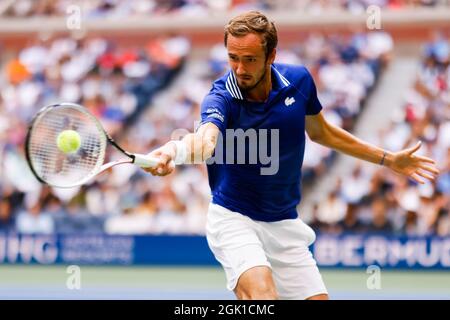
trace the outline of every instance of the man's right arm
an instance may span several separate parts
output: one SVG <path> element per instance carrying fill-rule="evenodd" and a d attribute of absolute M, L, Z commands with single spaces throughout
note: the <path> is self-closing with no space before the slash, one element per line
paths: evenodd
<path fill-rule="evenodd" d="M 195 133 L 191 133 L 184 136 L 182 140 L 174 141 L 170 141 L 161 147 L 151 152 L 149 155 L 160 159 L 160 164 L 153 168 L 143 169 L 153 175 L 164 176 L 171 173 L 175 169 L 171 161 L 180 160 L 180 156 L 182 157 L 181 162 L 187 164 L 199 164 L 211 157 L 215 149 L 220 131 L 214 123 L 208 122 L 199 127 Z M 180 153 L 184 153 L 181 156 Z"/>

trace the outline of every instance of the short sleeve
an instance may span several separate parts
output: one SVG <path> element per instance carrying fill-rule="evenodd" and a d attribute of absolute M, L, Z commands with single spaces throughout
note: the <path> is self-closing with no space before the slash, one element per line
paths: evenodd
<path fill-rule="evenodd" d="M 309 96 L 307 105 L 306 110 L 306 115 L 314 115 L 318 114 L 322 110 L 322 106 L 317 96 L 317 90 L 313 78 L 309 72 L 307 72 L 308 78 L 309 90 Z"/>
<path fill-rule="evenodd" d="M 200 125 L 211 122 L 215 124 L 222 132 L 225 132 L 227 121 L 228 123 L 228 116 L 229 114 L 226 100 L 221 96 L 213 93 L 209 93 L 204 99 L 201 105 L 201 121 Z"/>

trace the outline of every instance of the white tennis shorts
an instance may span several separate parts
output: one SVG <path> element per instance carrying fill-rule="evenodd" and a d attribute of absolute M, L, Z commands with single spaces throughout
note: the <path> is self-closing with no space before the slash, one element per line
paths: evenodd
<path fill-rule="evenodd" d="M 228 290 L 234 290 L 242 273 L 255 266 L 267 266 L 271 268 L 279 299 L 293 299 L 302 300 L 315 295 L 328 293 L 314 259 L 308 247 L 314 242 L 316 237 L 315 232 L 300 219 L 289 219 L 276 222 L 267 222 L 255 221 L 244 215 L 229 210 L 221 206 L 211 203 L 208 211 L 206 233 L 209 246 L 216 258 L 224 268 L 227 280 L 227 286 Z"/>

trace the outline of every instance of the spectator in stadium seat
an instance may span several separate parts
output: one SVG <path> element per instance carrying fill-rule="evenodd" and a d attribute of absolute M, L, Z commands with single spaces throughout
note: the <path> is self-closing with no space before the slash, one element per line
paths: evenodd
<path fill-rule="evenodd" d="M 13 221 L 13 217 L 11 208 L 11 204 L 9 199 L 5 197 L 1 197 L 3 198 L 0 198 L 0 230 L 4 231 L 9 229 L 12 227 Z"/>
<path fill-rule="evenodd" d="M 449 205 L 448 203 L 447 205 L 447 209 L 442 209 L 439 211 L 435 226 L 435 232 L 438 236 L 445 237 L 449 235 L 450 233 L 450 210 L 448 209 Z"/>
<path fill-rule="evenodd" d="M 376 198 L 371 205 L 371 210 L 373 217 L 370 225 L 368 231 L 377 233 L 392 234 L 393 228 L 387 216 L 387 209 L 386 200 L 380 198 Z"/>
<path fill-rule="evenodd" d="M 51 215 L 42 209 L 42 205 L 39 200 L 27 207 L 23 208 L 18 212 L 16 219 L 16 228 L 18 232 L 25 234 L 50 234 L 54 232 L 54 221 Z"/>
<path fill-rule="evenodd" d="M 340 221 L 343 220 L 346 215 L 348 204 L 340 198 L 338 190 L 335 190 L 329 194 L 327 199 L 320 203 L 316 215 L 316 219 L 322 224 L 321 231 L 328 232 L 338 232 L 343 231 L 338 226 Z"/>

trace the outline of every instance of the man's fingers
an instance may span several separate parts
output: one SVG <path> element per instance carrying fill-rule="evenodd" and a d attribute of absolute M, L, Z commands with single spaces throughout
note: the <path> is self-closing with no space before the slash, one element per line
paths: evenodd
<path fill-rule="evenodd" d="M 159 158 L 160 158 L 160 163 L 167 166 L 172 159 L 169 155 L 162 153 Z"/>
<path fill-rule="evenodd" d="M 166 167 L 162 164 L 160 162 L 157 166 L 153 167 L 141 168 L 146 172 L 153 174 L 151 175 L 158 176 L 164 174 L 165 171 L 167 171 L 163 168 Z"/>
<path fill-rule="evenodd" d="M 408 148 L 408 153 L 411 154 L 412 154 L 418 150 L 421 146 L 422 142 L 420 140 L 415 146 L 409 149 Z"/>
<path fill-rule="evenodd" d="M 155 150 L 148 155 L 158 159 L 158 163 L 153 167 L 147 168 L 143 168 L 145 171 L 150 173 L 155 176 L 164 176 L 169 174 L 173 172 L 174 168 L 172 156 L 167 151 L 162 148 L 158 148 L 160 149 Z"/>
<path fill-rule="evenodd" d="M 415 181 L 421 184 L 422 184 L 426 183 L 422 180 L 420 178 L 418 174 L 415 173 L 409 176 Z"/>
<path fill-rule="evenodd" d="M 436 167 L 431 166 L 427 165 L 421 165 L 420 168 L 427 171 L 432 173 L 436 175 L 439 175 L 440 172 L 439 171 Z"/>
<path fill-rule="evenodd" d="M 172 158 L 171 156 L 163 153 L 159 156 L 160 162 L 154 169 L 154 170 L 158 176 L 164 176 L 169 174 L 172 173 L 174 168 Z"/>
<path fill-rule="evenodd" d="M 173 164 L 172 166 L 172 161 L 171 161 L 167 164 L 162 163 L 162 162 L 155 167 L 150 170 L 150 171 L 153 175 L 160 176 L 165 176 L 173 172 L 174 168 Z"/>
<path fill-rule="evenodd" d="M 150 169 L 150 173 L 155 176 L 156 175 L 158 175 L 158 170 L 157 172 L 158 168 L 159 167 L 155 167 Z"/>
<path fill-rule="evenodd" d="M 142 168 L 144 171 L 152 174 L 156 173 L 155 168 L 153 167 L 145 167 L 147 168 Z"/>
<path fill-rule="evenodd" d="M 419 160 L 420 160 L 424 162 L 435 164 L 435 161 L 434 160 L 427 157 L 421 156 L 414 156 Z"/>
<path fill-rule="evenodd" d="M 162 173 L 158 174 L 160 176 L 165 176 L 173 172 L 174 168 L 172 167 L 167 167 L 167 169 L 160 172 Z"/>
<path fill-rule="evenodd" d="M 435 177 L 431 175 L 426 173 L 419 170 L 417 170 L 416 173 L 421 176 L 431 181 L 432 181 L 436 178 Z"/>

